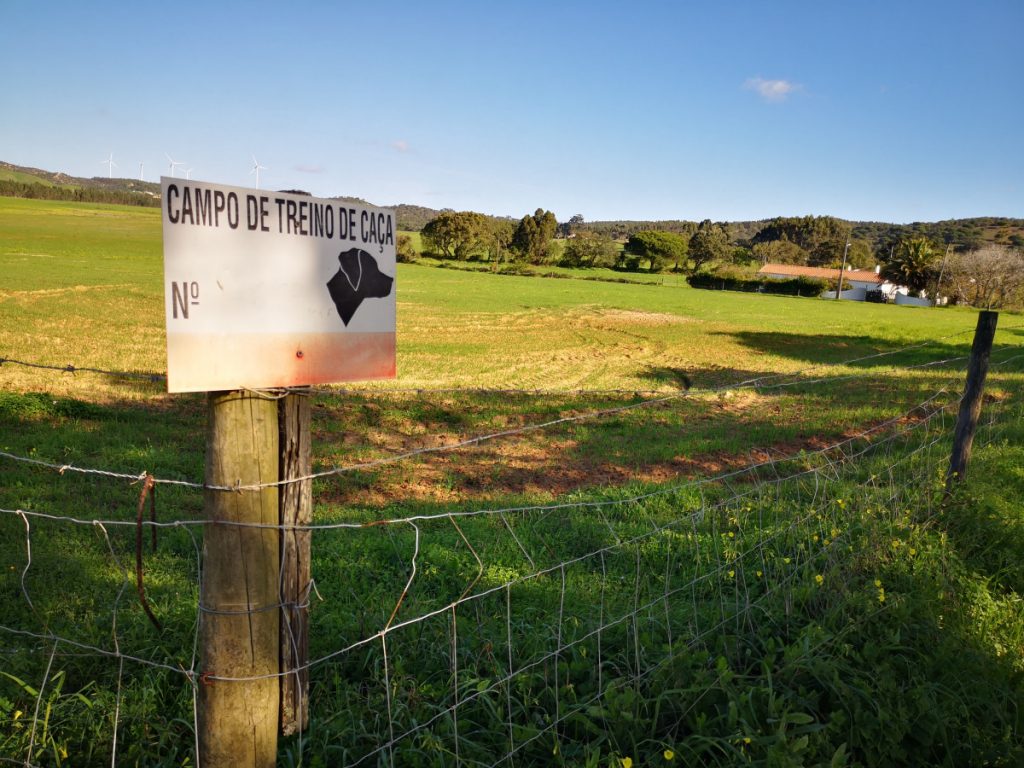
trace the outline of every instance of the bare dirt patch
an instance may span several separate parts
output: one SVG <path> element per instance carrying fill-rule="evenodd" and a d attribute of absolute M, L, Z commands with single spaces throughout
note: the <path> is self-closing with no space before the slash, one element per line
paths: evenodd
<path fill-rule="evenodd" d="M 679 440 L 680 430 L 699 421 L 701 430 L 712 428 L 741 430 L 756 419 L 779 418 L 778 409 L 755 393 L 746 392 L 696 404 L 687 416 L 667 408 L 661 420 L 645 412 L 642 423 L 630 423 L 631 414 L 624 414 L 617 432 L 602 434 L 609 420 L 512 435 L 452 450 L 429 451 L 401 461 L 340 474 L 318 498 L 328 503 L 381 507 L 400 501 L 432 503 L 485 502 L 511 496 L 555 497 L 582 490 L 636 483 L 662 483 L 707 477 L 798 454 L 801 450 L 814 452 L 861 433 L 868 425 L 839 425 L 829 434 L 818 433 L 804 438 L 781 438 L 741 450 L 700 449 L 700 440 Z M 523 423 L 519 416 L 506 414 L 471 426 L 472 433 L 457 429 L 433 431 L 400 419 L 398 430 L 378 426 L 364 435 L 375 447 L 358 457 L 338 455 L 367 444 L 353 435 L 333 443 L 339 453 L 329 458 L 330 464 L 349 465 L 424 449 L 445 448 L 495 427 Z M 641 450 L 657 444 L 656 456 Z M 315 437 L 314 445 L 324 443 Z"/>
<path fill-rule="evenodd" d="M 618 322 L 626 324 L 645 325 L 649 326 L 656 325 L 672 325 L 694 322 L 691 318 L 665 313 L 650 312 L 631 310 L 610 309 L 602 310 L 591 317 L 605 321 Z"/>
<path fill-rule="evenodd" d="M 0 290 L 0 299 L 9 298 L 39 298 L 69 294 L 79 294 L 89 292 L 133 288 L 128 284 L 100 284 L 96 285 L 82 285 L 68 286 L 60 288 L 27 290 Z"/>

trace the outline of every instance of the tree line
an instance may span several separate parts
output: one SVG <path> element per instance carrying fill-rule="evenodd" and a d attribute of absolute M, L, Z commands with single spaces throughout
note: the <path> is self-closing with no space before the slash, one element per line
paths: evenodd
<path fill-rule="evenodd" d="M 471 211 L 442 211 L 422 228 L 421 235 L 426 252 L 443 259 L 484 261 L 496 266 L 503 263 L 520 262 L 532 265 L 549 264 L 579 268 L 602 267 L 631 271 L 659 272 L 667 268 L 680 272 L 692 273 L 711 263 L 729 257 L 731 248 L 725 228 L 709 220 L 700 223 L 678 222 L 673 231 L 652 229 L 637 231 L 621 242 L 602 231 L 595 231 L 586 227 L 580 215 L 560 225 L 551 211 L 537 209 L 534 213 L 525 215 L 519 221 L 494 217 Z M 406 241 L 400 245 L 400 258 L 411 256 L 404 250 L 411 245 Z M 561 241 L 559 249 L 552 246 L 556 239 Z"/>
<path fill-rule="evenodd" d="M 489 262 L 495 270 L 503 264 L 550 264 L 574 268 L 601 267 L 624 271 L 672 271 L 689 275 L 710 274 L 724 279 L 751 276 L 766 262 L 834 268 L 870 268 L 880 264 L 882 275 L 920 295 L 942 294 L 952 302 L 981 306 L 1021 306 L 1024 302 L 1024 257 L 1018 248 L 998 243 L 985 243 L 980 247 L 959 247 L 921 235 L 906 235 L 918 231 L 891 225 L 876 246 L 849 222 L 830 216 L 777 217 L 747 228 L 742 238 L 730 223 L 673 221 L 670 229 L 650 228 L 635 230 L 624 237 L 614 238 L 608 232 L 625 230 L 589 224 L 578 214 L 561 224 L 550 211 L 539 209 L 517 221 L 474 212 L 445 210 L 427 222 L 421 231 L 425 252 L 442 259 Z M 399 245 L 400 260 L 411 260 L 416 256 L 407 237 Z M 988 220 L 1005 228 L 1004 220 Z"/>
<path fill-rule="evenodd" d="M 930 222 L 916 222 L 909 224 L 894 224 L 870 222 L 858 222 L 853 224 L 853 236 L 868 241 L 876 251 L 891 248 L 893 244 L 909 238 L 923 238 L 945 245 L 951 244 L 958 250 L 966 251 L 979 249 L 988 244 L 1006 245 L 1012 247 L 1024 247 L 1024 220 L 1004 217 L 976 217 L 976 218 Z"/>
<path fill-rule="evenodd" d="M 487 216 L 478 212 L 443 210 L 420 230 L 424 246 L 430 251 L 443 258 L 461 260 L 483 260 L 496 264 L 521 260 L 531 264 L 542 264 L 547 260 L 558 226 L 554 213 L 538 208 L 534 213 L 523 216 L 517 223 L 510 219 Z"/>
<path fill-rule="evenodd" d="M 144 192 L 135 192 L 124 190 L 114 190 L 89 187 L 54 185 L 8 180 L 0 180 L 0 196 L 49 200 L 130 205 L 149 207 L 159 207 L 160 199 Z"/>
<path fill-rule="evenodd" d="M 434 210 L 415 206 L 399 206 L 403 212 L 422 222 L 421 234 L 425 250 L 443 259 L 484 261 L 493 264 L 556 264 L 564 267 L 659 272 L 666 269 L 690 275 L 713 272 L 735 276 L 738 270 L 752 271 L 766 262 L 838 268 L 843 262 L 853 268 L 869 268 L 879 263 L 883 276 L 919 294 L 942 295 L 954 303 L 991 307 L 1024 307 L 1024 220 L 994 217 L 901 225 L 868 222 L 854 223 L 828 216 L 778 217 L 760 222 L 664 221 L 586 222 L 580 213 L 560 224 L 552 212 L 540 208 L 518 220 L 468 211 Z M 159 207 L 159 197 L 144 192 L 88 186 L 50 185 L 0 179 L 0 195 L 25 198 Z M 398 260 L 409 261 L 418 257 L 408 236 L 398 235 Z"/>

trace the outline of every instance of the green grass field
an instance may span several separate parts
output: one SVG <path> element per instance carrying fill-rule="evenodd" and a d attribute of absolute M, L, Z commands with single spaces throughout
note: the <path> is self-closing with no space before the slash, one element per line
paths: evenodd
<path fill-rule="evenodd" d="M 460 386 L 534 388 L 660 388 L 670 369 L 688 375 L 695 387 L 716 386 L 754 374 L 786 372 L 937 338 L 961 345 L 975 320 L 971 311 L 922 312 L 907 308 L 689 290 L 684 283 L 632 285 L 467 273 L 412 265 L 399 265 L 399 378 L 395 386 L 436 387 Z M 9 357 L 23 356 L 37 362 L 84 365 L 121 370 L 162 372 L 164 363 L 159 212 L 117 207 L 51 203 L 6 198 L 0 201 L 0 265 L 4 268 L 1 344 Z"/>
<path fill-rule="evenodd" d="M 563 413 L 602 409 L 634 401 L 633 392 L 672 394 L 690 385 L 694 396 L 668 409 L 642 409 L 619 418 L 615 429 L 581 424 L 503 443 L 501 456 L 531 469 L 495 479 L 494 491 L 569 490 L 592 478 L 660 477 L 721 462 L 721 456 L 833 437 L 901 411 L 961 364 L 901 373 L 892 369 L 965 354 L 975 316 L 967 310 L 942 311 L 693 290 L 679 285 L 637 285 L 468 273 L 414 265 L 398 266 L 399 379 L 361 386 L 362 394 L 324 400 L 325 414 L 348 413 L 344 423 L 330 416 L 321 421 L 320 461 L 370 459 L 428 441 L 550 419 Z M 0 304 L 0 354 L 43 364 L 160 374 L 164 367 L 163 303 L 158 211 L 1 199 L 0 267 L 6 276 Z M 154 384 L 86 374 L 46 375 L 9 365 L 0 369 L 0 381 L 8 391 L 37 390 L 116 408 L 129 423 L 147 421 L 152 408 L 198 414 L 190 440 L 202 432 L 201 397 L 168 397 Z M 501 457 L 481 450 L 457 471 L 430 464 L 413 493 L 449 498 L 476 469 Z M 793 385 L 767 396 L 748 391 L 729 393 L 719 390 L 756 377 L 790 375 Z M 556 390 L 543 396 L 473 393 L 377 394 L 410 389 L 478 388 Z M 920 343 L 911 351 L 849 366 L 834 363 Z M 373 474 L 374 488 L 386 489 L 403 478 L 387 469 Z M 857 374 L 858 379 L 799 386 L 799 381 Z M 999 342 L 1017 344 L 1019 331 L 1004 331 Z M 703 425 L 699 434 L 685 427 L 697 419 Z M 566 447 L 574 460 L 565 468 Z"/>
<path fill-rule="evenodd" d="M 507 754 L 515 765 L 1006 765 L 1024 762 L 1024 524 L 1021 520 L 1021 318 L 1001 315 L 982 431 L 967 485 L 948 500 L 941 493 L 951 427 L 976 314 L 962 309 L 923 309 L 693 290 L 682 284 L 629 284 L 474 273 L 412 264 L 398 269 L 398 379 L 321 392 L 314 399 L 314 465 L 322 470 L 604 409 L 636 408 L 320 479 L 313 485 L 316 524 L 374 524 L 315 533 L 310 731 L 281 743 L 281 765 L 389 764 L 391 738 L 395 765 L 493 764 Z M 117 764 L 193 765 L 193 668 L 201 524 L 166 528 L 145 560 L 147 594 L 165 630 L 150 627 L 134 596 L 135 517 L 139 488 L 126 481 L 48 469 L 0 458 L 0 759 L 43 765 L 109 765 L 117 734 Z M 159 211 L 0 198 L 0 358 L 50 365 L 160 374 L 165 366 Z M 0 451 L 41 461 L 202 482 L 205 402 L 201 395 L 167 395 L 159 382 L 87 372 L 72 373 L 0 364 Z M 201 490 L 160 485 L 157 517 L 164 522 L 201 520 Z M 417 574 L 385 641 L 362 642 L 385 626 L 416 562 Z M 96 655 L 95 647 L 164 666 Z M 448 516 L 526 506 L 531 510 Z"/>

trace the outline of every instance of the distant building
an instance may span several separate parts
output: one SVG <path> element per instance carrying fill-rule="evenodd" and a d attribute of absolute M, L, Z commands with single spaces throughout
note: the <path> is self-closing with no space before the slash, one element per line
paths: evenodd
<path fill-rule="evenodd" d="M 849 286 L 839 297 L 846 300 L 865 301 L 868 292 L 880 291 L 887 301 L 895 301 L 897 296 L 901 294 L 905 296 L 909 293 L 907 288 L 890 282 L 880 275 L 880 267 L 876 266 L 874 270 L 855 270 L 848 268 L 843 274 L 844 287 Z M 758 274 L 765 277 L 783 279 L 798 277 L 838 281 L 839 270 L 835 268 L 824 268 L 772 263 L 767 263 L 759 270 Z M 821 296 L 835 298 L 835 291 L 827 291 Z"/>

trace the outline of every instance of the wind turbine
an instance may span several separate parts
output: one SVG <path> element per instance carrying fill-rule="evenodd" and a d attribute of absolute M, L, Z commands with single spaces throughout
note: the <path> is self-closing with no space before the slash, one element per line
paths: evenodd
<path fill-rule="evenodd" d="M 260 170 L 267 170 L 266 166 L 261 166 L 258 162 L 254 155 L 252 157 L 253 162 L 253 166 L 250 174 L 255 173 L 256 178 L 255 181 L 255 185 L 256 189 L 259 189 L 259 174 Z"/>
<path fill-rule="evenodd" d="M 173 160 L 169 154 L 165 153 L 169 161 L 170 166 L 170 172 L 172 177 L 176 177 L 175 170 L 176 166 L 184 165 L 184 163 L 177 161 Z"/>
<path fill-rule="evenodd" d="M 140 162 L 139 165 L 139 179 L 140 181 L 144 181 L 144 162 Z"/>
<path fill-rule="evenodd" d="M 185 176 L 186 180 L 190 180 L 190 175 L 193 170 L 194 169 L 190 168 L 185 170 Z"/>
<path fill-rule="evenodd" d="M 113 156 L 112 151 L 107 160 L 100 161 L 101 164 L 108 164 L 108 178 L 112 178 L 112 168 L 118 166 L 113 160 Z"/>

